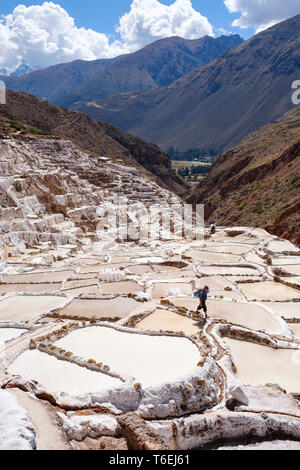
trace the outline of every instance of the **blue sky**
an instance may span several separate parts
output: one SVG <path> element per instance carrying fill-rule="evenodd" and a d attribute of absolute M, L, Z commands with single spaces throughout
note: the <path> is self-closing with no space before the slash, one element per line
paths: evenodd
<path fill-rule="evenodd" d="M 72 0 L 54 1 L 63 7 L 75 19 L 77 27 L 91 28 L 99 32 L 112 35 L 116 35 L 114 30 L 119 18 L 129 11 L 132 0 L 110 0 L 106 1 L 92 0 L 77 1 Z M 203 15 L 207 17 L 210 22 L 216 29 L 221 28 L 231 32 L 237 33 L 246 39 L 250 38 L 254 33 L 254 28 L 243 29 L 231 26 L 232 21 L 240 16 L 239 13 L 230 13 L 224 4 L 222 0 L 192 0 L 193 7 Z M 0 7 L 0 13 L 6 15 L 11 13 L 14 8 L 21 3 L 27 6 L 34 5 L 40 5 L 42 1 L 22 0 L 24 1 L 6 0 Z M 168 5 L 174 4 L 174 0 L 161 0 L 161 3 Z"/>

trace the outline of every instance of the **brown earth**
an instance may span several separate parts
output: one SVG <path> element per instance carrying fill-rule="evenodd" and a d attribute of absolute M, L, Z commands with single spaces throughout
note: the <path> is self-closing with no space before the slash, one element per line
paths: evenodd
<path fill-rule="evenodd" d="M 255 226 L 265 228 L 272 233 L 292 241 L 300 246 L 300 198 L 299 194 L 300 186 L 300 105 L 275 122 L 250 135 L 237 146 L 219 157 L 212 167 L 206 178 L 194 189 L 186 199 L 190 203 L 204 203 L 207 218 L 209 222 L 213 221 L 218 224 Z"/>

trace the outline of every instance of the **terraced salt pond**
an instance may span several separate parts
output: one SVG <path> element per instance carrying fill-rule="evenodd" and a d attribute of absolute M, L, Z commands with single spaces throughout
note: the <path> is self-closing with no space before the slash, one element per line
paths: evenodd
<path fill-rule="evenodd" d="M 210 244 L 208 242 L 203 250 L 207 252 L 220 253 L 224 253 L 236 255 L 240 255 L 241 256 L 247 253 L 254 248 L 253 247 L 252 245 L 234 245 L 226 244 L 220 245 Z"/>
<path fill-rule="evenodd" d="M 227 279 L 225 277 L 219 276 L 211 276 L 204 279 L 197 279 L 196 282 L 196 288 L 204 287 L 203 286 L 204 284 L 208 285 L 210 289 L 210 291 L 221 291 L 225 289 L 226 288 L 231 288 L 231 289 L 235 286 L 232 282 L 231 278 Z"/>
<path fill-rule="evenodd" d="M 267 302 L 263 304 L 269 309 L 270 309 L 281 316 L 283 318 L 287 320 L 292 319 L 299 319 L 300 321 L 300 303 L 298 302 Z"/>
<path fill-rule="evenodd" d="M 255 330 L 264 330 L 270 333 L 278 333 L 282 329 L 278 319 L 260 305 L 245 303 L 234 303 L 224 300 L 210 300 L 208 303 L 208 317 L 211 319 L 217 319 L 224 320 L 230 323 L 240 325 Z M 170 302 L 177 307 L 183 307 L 192 311 L 196 310 L 199 304 L 198 299 L 178 297 L 179 298 L 171 298 Z"/>
<path fill-rule="evenodd" d="M 237 376 L 238 380 L 245 384 L 260 385 L 271 383 L 278 384 L 289 393 L 300 393 L 300 364 L 295 364 L 294 357 L 295 351 L 289 350 L 274 349 L 248 342 L 224 338 L 225 342 L 230 349 L 233 357 L 234 362 L 237 368 Z"/>
<path fill-rule="evenodd" d="M 59 360 L 52 356 L 43 353 L 39 351 L 26 351 L 17 358 L 9 368 L 9 372 L 15 375 L 19 375 L 23 378 L 29 380 L 35 380 L 48 391 L 51 393 L 59 392 L 60 393 L 67 393 L 72 396 L 81 395 L 98 392 L 106 388 L 111 388 L 121 384 L 120 380 L 98 372 L 94 372 L 82 367 L 72 364 L 68 362 Z"/>
<path fill-rule="evenodd" d="M 0 328 L 0 346 L 1 346 L 7 341 L 9 341 L 14 339 L 20 336 L 26 332 L 27 330 L 18 329 L 10 328 Z"/>
<path fill-rule="evenodd" d="M 23 322 L 30 321 L 40 316 L 40 315 L 49 313 L 54 310 L 63 307 L 67 303 L 67 299 L 65 297 L 55 296 L 24 296 L 20 295 L 2 300 L 0 303 L 0 321 L 4 321 Z"/>
<path fill-rule="evenodd" d="M 300 276 L 300 265 L 283 265 L 281 266 L 277 266 L 280 268 L 284 271 L 293 276 Z"/>
<path fill-rule="evenodd" d="M 154 386 L 162 383 L 174 381 L 184 377 L 196 367 L 201 357 L 198 348 L 189 340 L 185 338 L 162 336 L 151 336 L 117 331 L 112 328 L 100 327 L 90 327 L 74 331 L 64 338 L 56 342 L 55 345 L 82 357 L 87 360 L 91 358 L 110 366 L 111 370 L 133 377 L 145 386 Z"/>
<path fill-rule="evenodd" d="M 289 325 L 295 335 L 300 339 L 300 323 L 294 323 L 296 324 L 291 324 Z"/>
<path fill-rule="evenodd" d="M 98 284 L 88 286 L 68 289 L 63 289 L 62 292 L 63 293 L 68 296 L 74 297 L 75 296 L 90 296 L 88 295 L 96 296 L 100 296 L 100 294 Z"/>
<path fill-rule="evenodd" d="M 137 410 L 149 423 L 160 424 L 171 437 L 178 428 L 178 446 L 198 442 L 208 433 L 213 437 L 215 427 L 230 434 L 230 430 L 265 428 L 267 435 L 275 425 L 273 419 L 265 425 L 261 413 L 276 409 L 278 403 L 287 403 L 277 413 L 287 426 L 292 416 L 300 414 L 296 398 L 284 394 L 275 387 L 256 387 L 260 384 L 275 383 L 292 392 L 300 393 L 300 350 L 296 350 L 300 343 L 300 296 L 300 290 L 286 286 L 285 282 L 297 284 L 299 275 L 290 276 L 276 273 L 276 266 L 295 271 L 299 265 L 299 249 L 285 250 L 291 245 L 259 230 L 238 228 L 230 231 L 219 229 L 216 235 L 203 241 L 183 240 L 152 240 L 143 247 L 113 242 L 108 240 L 83 244 L 77 253 L 73 246 L 53 266 L 34 268 L 27 257 L 27 265 L 15 257 L 6 264 L 0 287 L 0 295 L 9 295 L 0 298 L 0 352 L 0 381 L 14 383 L 39 397 L 47 398 L 49 392 L 60 408 L 77 410 L 88 419 L 95 407 L 102 407 L 119 412 Z M 230 397 L 233 371 L 229 354 L 237 367 L 237 381 L 252 386 L 241 386 L 257 413 L 230 412 L 220 400 L 225 386 L 226 398 Z M 200 321 L 194 316 L 199 303 L 192 292 L 209 285 L 208 322 Z M 231 350 L 225 353 L 218 346 L 229 332 L 244 340 L 224 339 Z M 204 421 L 211 419 L 212 429 L 198 433 Z M 78 420 L 77 436 L 86 431 L 83 421 Z M 260 344 L 274 344 L 296 349 L 273 349 Z M 26 330 L 18 329 L 24 322 L 28 323 L 28 332 L 21 336 Z M 282 282 L 273 282 L 277 274 Z M 270 256 L 273 262 L 272 267 L 267 261 Z M 132 378 L 125 382 L 121 378 Z"/>
<path fill-rule="evenodd" d="M 290 242 L 285 240 L 273 240 L 268 243 L 267 247 L 271 252 L 278 253 L 284 253 L 297 254 L 299 253 L 299 249 L 294 245 Z"/>
<path fill-rule="evenodd" d="M 69 277 L 73 275 L 73 271 L 51 271 L 47 272 L 43 272 L 23 274 L 11 275 L 6 275 L 3 282 L 8 283 L 38 283 L 57 282 L 64 281 Z"/>
<path fill-rule="evenodd" d="M 133 312 L 140 304 L 133 299 L 116 297 L 108 300 L 101 299 L 97 300 L 91 299 L 75 299 L 65 307 L 58 312 L 59 316 L 66 318 L 79 317 L 90 319 L 94 318 L 101 319 L 124 318 Z"/>
<path fill-rule="evenodd" d="M 184 283 L 174 283 L 171 282 L 167 283 L 155 283 L 153 286 L 152 293 L 152 297 L 153 299 L 157 299 L 161 298 L 168 297 L 177 293 L 178 295 L 185 294 L 189 294 L 192 292 L 192 288 L 190 284 Z"/>
<path fill-rule="evenodd" d="M 190 251 L 186 253 L 191 259 L 196 261 L 197 262 L 201 262 L 222 263 L 232 263 L 239 262 L 240 260 L 240 256 L 238 255 L 233 255 L 225 253 L 219 252 L 219 253 L 200 251 Z"/>
<path fill-rule="evenodd" d="M 61 283 L 39 284 L 22 284 L 16 283 L 18 284 L 0 284 L 0 295 L 6 295 L 4 294 L 15 292 L 37 294 L 51 294 L 59 291 L 62 285 Z"/>
<path fill-rule="evenodd" d="M 247 276 L 245 275 L 254 276 L 258 274 L 258 273 L 256 269 L 255 268 L 251 268 L 239 266 L 234 267 L 230 266 L 207 266 L 201 265 L 198 267 L 198 271 L 203 274 L 208 276 L 215 275 L 224 275 L 233 276 L 240 275 Z"/>
<path fill-rule="evenodd" d="M 299 265 L 300 267 L 300 257 L 290 256 L 289 257 L 283 258 L 273 258 L 272 261 L 272 265 L 275 266 L 288 266 Z"/>
<path fill-rule="evenodd" d="M 200 330 L 198 322 L 189 318 L 183 316 L 167 310 L 159 309 L 154 312 L 141 321 L 136 324 L 135 328 L 144 330 L 148 330 L 157 331 L 161 330 L 177 332 L 183 332 L 188 335 L 198 334 Z"/>
<path fill-rule="evenodd" d="M 100 291 L 102 295 L 120 295 L 124 294 L 127 295 L 131 293 L 137 293 L 143 291 L 143 287 L 137 283 L 132 281 L 125 281 L 123 282 L 116 282 L 104 283 L 100 285 Z"/>
<path fill-rule="evenodd" d="M 273 301 L 291 301 L 295 299 L 300 299 L 300 291 L 276 282 L 270 281 L 260 282 L 255 283 L 243 284 L 241 286 L 242 291 L 249 301 L 255 301 L 253 300 L 264 301 L 268 300 Z"/>

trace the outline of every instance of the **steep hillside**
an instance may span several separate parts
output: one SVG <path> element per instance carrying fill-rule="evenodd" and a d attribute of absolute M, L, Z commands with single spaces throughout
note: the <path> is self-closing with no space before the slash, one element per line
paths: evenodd
<path fill-rule="evenodd" d="M 214 221 L 218 224 L 236 224 L 245 225 L 250 224 L 260 227 L 264 227 L 272 233 L 282 237 L 288 238 L 299 245 L 300 239 L 300 105 L 277 121 L 248 136 L 243 142 L 217 159 L 203 183 L 196 187 L 187 198 L 187 203 L 205 203 L 206 216 L 209 221 Z"/>
<path fill-rule="evenodd" d="M 213 149 L 220 153 L 238 143 L 243 137 L 280 117 L 292 107 L 291 96 L 292 81 L 300 79 L 300 14 L 259 34 L 205 66 L 186 75 L 169 86 L 143 93 L 117 95 L 85 105 L 79 104 L 75 108 L 87 113 L 95 118 L 111 122 L 119 127 L 158 144 L 164 148 L 174 147 L 183 150 L 191 148 Z"/>
<path fill-rule="evenodd" d="M 107 67 L 103 68 L 99 73 L 76 88 L 67 96 L 58 100 L 57 104 L 71 106 L 78 102 L 89 103 L 111 95 L 135 91 L 145 91 L 168 85 L 189 72 L 210 62 L 225 52 L 242 43 L 242 38 L 238 35 L 223 36 L 216 39 L 208 36 L 195 40 L 186 40 L 179 37 L 173 37 L 160 40 L 147 46 L 138 52 L 120 57 Z"/>
<path fill-rule="evenodd" d="M 33 133 L 23 128 L 23 123 L 40 130 L 35 132 L 41 132 L 48 133 L 62 138 L 71 140 L 80 149 L 97 157 L 107 157 L 114 161 L 120 161 L 125 164 L 142 168 L 147 172 L 148 176 L 154 177 L 158 183 L 180 194 L 187 190 L 187 185 L 171 168 L 171 163 L 169 157 L 163 153 L 156 145 L 149 144 L 108 124 L 96 121 L 84 114 L 64 109 L 27 94 L 10 91 L 7 94 L 7 105 L 0 105 L 0 116 L 8 122 L 3 125 L 16 130 L 24 136 Z"/>

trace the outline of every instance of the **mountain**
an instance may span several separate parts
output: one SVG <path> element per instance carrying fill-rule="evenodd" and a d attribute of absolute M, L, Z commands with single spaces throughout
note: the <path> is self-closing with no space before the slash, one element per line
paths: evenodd
<path fill-rule="evenodd" d="M 30 65 L 24 62 L 21 62 L 18 67 L 11 73 L 10 74 L 11 77 L 15 77 L 20 76 L 25 74 L 30 73 L 38 69 L 39 68 Z"/>
<path fill-rule="evenodd" d="M 0 76 L 0 79 L 5 81 L 8 89 L 29 93 L 47 100 L 52 101 L 67 93 L 84 81 L 93 76 L 103 68 L 112 63 L 114 59 L 86 61 L 79 60 L 69 63 L 56 65 L 45 69 L 39 70 L 19 76 Z"/>
<path fill-rule="evenodd" d="M 33 71 L 38 70 L 38 67 L 35 67 L 28 64 L 24 62 L 21 62 L 16 68 L 14 71 L 10 72 L 9 72 L 7 68 L 4 67 L 0 69 L 0 75 L 5 76 L 6 81 L 7 79 L 7 77 L 16 77 L 33 72 Z"/>
<path fill-rule="evenodd" d="M 86 115 L 59 107 L 28 94 L 9 91 L 7 91 L 7 105 L 0 105 L 0 117 L 2 121 L 2 135 L 16 133 L 26 140 L 26 136 L 48 134 L 70 140 L 81 150 L 97 158 L 102 157 L 108 158 L 115 162 L 119 162 L 126 166 L 134 166 L 141 170 L 161 185 L 179 194 L 186 192 L 188 186 L 172 169 L 169 157 L 165 154 L 155 145 L 146 143 L 142 140 L 124 132 L 112 125 L 96 121 Z"/>
<path fill-rule="evenodd" d="M 275 122 L 250 135 L 237 146 L 220 156 L 212 166 L 207 176 L 190 194 L 185 200 L 189 203 L 204 203 L 208 221 L 214 221 L 218 224 L 239 225 L 252 225 L 265 228 L 275 235 L 287 238 L 300 245 L 300 120 L 300 106 L 297 106 Z"/>
<path fill-rule="evenodd" d="M 111 94 L 132 91 L 143 91 L 167 85 L 178 78 L 196 68 L 206 64 L 228 50 L 243 42 L 242 38 L 236 34 L 215 39 L 208 36 L 197 40 L 185 40 L 177 37 L 167 38 L 156 42 L 135 53 L 121 56 L 113 59 L 86 61 L 79 60 L 66 64 L 61 64 L 18 77 L 4 77 L 8 89 L 29 93 L 58 104 L 71 106 L 78 101 L 87 101 L 102 98 Z"/>
<path fill-rule="evenodd" d="M 112 96 L 105 99 L 87 103 L 79 103 L 73 108 L 87 113 L 93 117 L 113 123 L 119 127 L 165 148 L 173 147 L 183 151 L 192 148 L 213 149 L 219 153 L 237 144 L 243 137 L 276 119 L 292 108 L 291 93 L 292 82 L 300 78 L 300 14 L 259 34 L 234 49 L 229 51 L 207 65 L 191 72 L 168 86 L 142 93 L 130 93 Z"/>
<path fill-rule="evenodd" d="M 146 91 L 168 85 L 189 72 L 210 62 L 225 52 L 242 43 L 242 38 L 238 35 L 222 36 L 216 39 L 208 36 L 195 40 L 186 40 L 179 37 L 172 37 L 159 40 L 134 53 L 119 57 L 113 64 L 103 69 L 93 77 L 76 88 L 68 95 L 56 103 L 71 107 L 74 103 L 81 102 L 86 103 L 104 98 L 108 96 L 121 93 Z"/>

